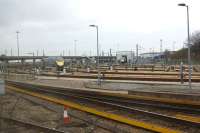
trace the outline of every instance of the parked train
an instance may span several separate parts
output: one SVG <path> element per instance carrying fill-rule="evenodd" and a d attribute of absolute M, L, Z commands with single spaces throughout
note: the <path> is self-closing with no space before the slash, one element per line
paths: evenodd
<path fill-rule="evenodd" d="M 43 67 L 44 69 L 51 68 L 56 68 L 56 71 L 63 71 L 65 63 L 65 61 L 63 57 L 59 56 L 54 56 L 52 57 L 44 58 L 43 61 Z"/>

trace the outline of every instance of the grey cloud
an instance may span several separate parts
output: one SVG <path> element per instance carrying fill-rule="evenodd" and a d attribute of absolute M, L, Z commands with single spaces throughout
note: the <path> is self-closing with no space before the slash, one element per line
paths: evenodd
<path fill-rule="evenodd" d="M 68 21 L 69 23 L 73 16 L 73 13 L 69 10 L 68 6 L 68 2 L 66 1 L 49 0 L 1 0 L 0 3 L 0 16 L 1 20 L 0 22 L 0 26 L 8 26 L 15 25 L 28 22 L 47 23 L 55 22 L 55 23 L 63 20 L 64 19 Z"/>
<path fill-rule="evenodd" d="M 142 33 L 138 33 L 133 31 L 129 32 L 130 31 L 123 30 L 124 26 L 128 20 L 123 19 L 123 24 L 117 25 L 112 30 L 108 25 L 104 24 L 104 25 L 93 17 L 83 18 L 83 16 L 79 16 L 81 11 L 76 9 L 78 0 L 0 0 L 0 46 L 4 49 L 10 49 L 12 48 L 16 55 L 16 30 L 20 30 L 20 43 L 21 53 L 23 54 L 26 52 L 36 51 L 37 49 L 49 51 L 49 54 L 53 55 L 58 54 L 63 50 L 67 51 L 70 50 L 73 54 L 73 44 L 75 39 L 79 41 L 77 42 L 79 52 L 87 51 L 87 52 L 91 50 L 96 54 L 96 32 L 94 28 L 88 27 L 89 24 L 98 24 L 99 28 L 100 42 L 102 49 L 106 50 L 110 48 L 116 49 L 116 44 L 119 44 L 119 49 L 124 50 L 134 49 L 136 43 L 143 43 L 147 47 L 159 47 L 159 41 L 165 34 L 170 35 L 166 37 L 170 44 L 170 39 L 173 41 L 177 39 L 181 40 L 185 33 L 181 30 L 176 32 L 172 30 L 166 31 L 160 31 L 157 33 L 148 34 Z M 142 23 L 148 25 L 147 21 Z M 164 42 L 166 40 L 163 37 Z M 173 34 L 172 32 L 177 33 Z"/>

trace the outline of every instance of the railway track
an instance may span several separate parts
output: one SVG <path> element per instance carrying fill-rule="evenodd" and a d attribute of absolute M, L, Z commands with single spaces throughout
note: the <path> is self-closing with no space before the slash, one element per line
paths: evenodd
<path fill-rule="evenodd" d="M 69 112 L 68 110 L 68 114 L 70 117 L 70 119 L 76 119 L 82 122 L 74 123 L 73 122 L 69 124 L 65 125 L 62 126 L 67 128 L 74 127 L 78 127 L 87 128 L 89 126 L 94 126 L 96 128 L 102 129 L 111 133 L 119 133 L 117 132 L 124 133 L 130 133 L 114 126 L 110 126 L 105 124 L 100 123 L 96 123 L 97 120 L 89 118 L 91 117 L 89 116 L 80 116 L 82 115 L 77 116 L 77 114 L 73 112 Z M 11 118 L 4 117 L 0 117 L 0 119 L 3 119 L 7 121 L 12 121 L 17 124 L 19 124 L 23 126 L 37 128 L 42 128 L 42 131 L 47 132 L 47 131 L 51 133 L 51 132 L 66 133 L 73 133 L 75 132 L 64 131 L 60 131 L 57 127 L 51 130 L 50 132 L 51 128 L 40 126 L 39 127 L 37 126 L 41 123 L 36 124 L 24 122 L 25 121 L 18 120 Z M 44 108 L 57 113 L 60 113 L 60 109 L 59 111 L 55 106 L 57 105 L 50 106 L 52 105 L 47 102 L 42 101 L 42 103 L 39 99 L 39 101 L 30 97 L 28 97 L 25 95 L 20 95 L 20 97 L 33 103 L 40 106 L 44 107 Z M 14 93 L 15 92 L 7 91 L 10 93 L 16 95 L 14 96 L 18 95 Z M 78 113 L 80 114 L 79 111 Z"/>
<path fill-rule="evenodd" d="M 154 75 L 158 75 L 171 76 L 179 76 L 180 74 L 180 72 L 154 72 L 138 71 L 103 71 L 100 73 L 105 74 L 120 74 L 125 75 L 123 74 L 128 75 L 152 75 L 150 76 Z M 90 70 L 92 71 L 88 72 L 85 70 L 81 70 L 77 72 L 90 73 L 95 73 L 93 74 L 99 73 L 95 70 Z M 200 73 L 196 73 L 198 72 L 191 74 L 194 76 L 200 76 Z M 188 75 L 188 72 L 184 72 L 184 75 Z"/>
<path fill-rule="evenodd" d="M 126 80 L 145 81 L 155 81 L 172 82 L 180 82 L 180 76 L 179 72 L 155 72 L 137 71 L 101 71 L 101 77 L 102 79 L 111 80 Z M 92 79 L 96 79 L 97 77 L 97 71 L 95 70 L 91 70 L 90 72 L 86 72 L 85 70 L 80 69 L 78 73 L 76 71 L 75 73 L 70 75 L 68 74 L 59 75 L 55 73 L 51 73 L 43 72 L 39 75 L 37 76 L 42 76 L 59 77 L 73 78 Z M 192 82 L 200 82 L 200 73 L 193 73 L 192 76 Z M 184 71 L 184 75 L 183 82 L 188 82 L 188 73 L 185 73 Z M 24 74 L 28 74 L 28 72 L 20 72 L 18 73 Z"/>
<path fill-rule="evenodd" d="M 180 82 L 180 78 L 177 76 L 173 76 L 161 75 L 163 76 L 155 75 L 127 75 L 123 74 L 125 75 L 117 74 L 106 74 L 101 76 L 102 80 L 127 80 L 144 81 L 155 81 L 172 82 Z M 91 79 L 97 79 L 97 74 L 92 74 L 88 75 L 82 74 L 66 75 L 61 75 L 53 74 L 44 73 L 40 74 L 41 76 L 58 77 L 74 78 Z M 192 78 L 192 82 L 200 82 L 200 77 L 198 76 L 199 77 L 194 77 Z M 187 77 L 183 79 L 184 82 L 188 82 L 188 78 Z"/>
<path fill-rule="evenodd" d="M 153 118 L 164 120 L 168 122 L 179 123 L 192 126 L 192 127 L 197 128 L 200 126 L 200 122 L 194 118 L 196 117 L 194 116 L 199 117 L 200 109 L 199 111 L 199 106 L 194 107 L 192 106 L 194 105 L 185 107 L 186 106 L 177 106 L 177 104 L 168 104 L 160 102 L 154 102 L 150 100 L 132 100 L 122 97 L 121 98 L 112 96 L 100 95 L 89 92 L 85 92 L 75 91 L 71 89 L 68 90 L 59 88 L 45 86 L 41 86 L 28 84 L 13 82 L 8 81 L 7 84 L 10 85 L 21 88 L 30 90 L 31 91 L 38 92 L 46 94 L 55 96 L 60 98 L 61 97 L 70 99 L 70 100 L 85 104 L 85 103 L 94 105 L 101 105 L 114 108 L 118 110 L 122 110 L 126 112 L 136 113 L 144 115 Z M 171 115 L 164 113 L 148 111 L 145 107 L 150 107 L 156 109 L 160 109 L 169 111 L 178 112 L 176 115 Z M 142 105 L 143 109 L 137 107 L 141 107 Z"/>
<path fill-rule="evenodd" d="M 35 124 L 30 122 L 26 122 L 24 121 L 11 118 L 5 117 L 0 116 L 0 119 L 4 121 L 5 122 L 11 122 L 17 125 L 18 125 L 28 128 L 28 129 L 33 128 L 35 130 L 37 129 L 42 132 L 55 133 L 66 133 L 63 131 L 61 131 L 54 129 L 39 125 L 40 124 Z M 2 130 L 2 132 L 6 132 L 10 129 L 5 128 L 7 129 L 0 129 L 0 133 Z"/>

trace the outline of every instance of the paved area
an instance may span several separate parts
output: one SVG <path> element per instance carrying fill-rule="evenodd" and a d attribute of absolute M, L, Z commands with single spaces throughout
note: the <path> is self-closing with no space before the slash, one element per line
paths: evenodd
<path fill-rule="evenodd" d="M 168 82 L 162 82 L 142 81 L 124 81 L 106 80 L 102 81 L 101 87 L 100 85 L 99 87 L 96 83 L 97 80 L 93 79 L 85 79 L 67 78 L 47 77 L 41 76 L 43 77 L 38 77 L 38 79 L 34 81 L 30 81 L 32 82 L 50 85 L 65 87 L 71 87 L 87 89 L 89 88 L 90 89 L 107 90 L 118 91 L 116 92 L 120 93 L 120 91 L 125 93 L 129 91 L 144 91 L 163 92 L 182 93 L 200 95 L 200 83 L 193 83 L 192 85 L 192 89 L 189 89 L 188 84 L 188 83 L 181 84 L 178 82 L 172 82 L 174 83 Z"/>

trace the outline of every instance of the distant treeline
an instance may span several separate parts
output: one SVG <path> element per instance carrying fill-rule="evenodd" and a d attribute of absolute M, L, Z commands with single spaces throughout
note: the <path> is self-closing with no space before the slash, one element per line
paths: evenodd
<path fill-rule="evenodd" d="M 198 31 L 194 33 L 191 36 L 191 57 L 193 61 L 195 61 L 200 62 L 200 31 Z M 188 45 L 187 48 L 183 48 L 177 51 L 170 55 L 170 58 L 173 60 L 178 60 L 182 59 L 184 60 L 188 58 Z"/>

